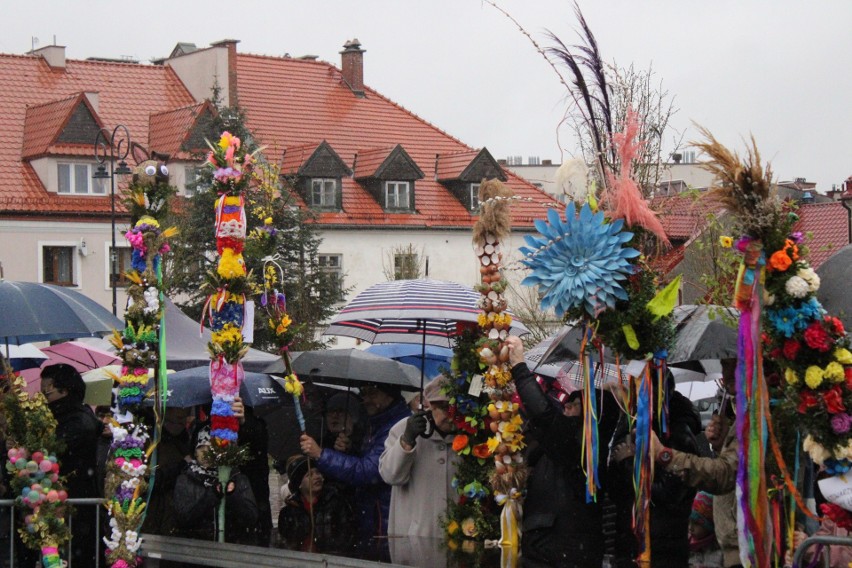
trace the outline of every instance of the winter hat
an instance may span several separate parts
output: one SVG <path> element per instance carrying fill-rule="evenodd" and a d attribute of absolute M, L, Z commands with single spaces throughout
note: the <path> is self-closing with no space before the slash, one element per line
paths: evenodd
<path fill-rule="evenodd" d="M 358 418 L 359 411 L 362 404 L 360 400 L 355 394 L 347 392 L 338 392 L 330 397 L 326 403 L 326 411 L 341 410 L 345 411 L 354 418 Z"/>
<path fill-rule="evenodd" d="M 197 449 L 203 446 L 211 446 L 211 433 L 209 427 L 205 426 L 197 432 L 196 439 L 196 443 L 195 447 Z"/>
<path fill-rule="evenodd" d="M 316 462 L 312 459 L 302 455 L 294 455 L 287 460 L 286 471 L 288 478 L 288 484 L 291 494 L 297 494 L 302 481 L 309 470 L 316 467 Z"/>
<path fill-rule="evenodd" d="M 696 494 L 689 519 L 689 521 L 704 527 L 710 534 L 714 533 L 713 508 L 713 498 L 709 493 L 701 491 Z"/>
<path fill-rule="evenodd" d="M 440 374 L 428 383 L 424 389 L 424 399 L 429 402 L 448 402 L 450 397 L 440 389 L 448 384 L 447 378 L 444 375 Z"/>

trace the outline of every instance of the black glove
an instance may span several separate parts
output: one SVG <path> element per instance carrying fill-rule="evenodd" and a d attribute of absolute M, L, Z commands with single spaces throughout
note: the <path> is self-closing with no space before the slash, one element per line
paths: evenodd
<path fill-rule="evenodd" d="M 405 430 L 401 437 L 401 440 L 411 447 L 415 446 L 417 437 L 425 433 L 428 427 L 427 411 L 418 411 L 407 419 Z"/>

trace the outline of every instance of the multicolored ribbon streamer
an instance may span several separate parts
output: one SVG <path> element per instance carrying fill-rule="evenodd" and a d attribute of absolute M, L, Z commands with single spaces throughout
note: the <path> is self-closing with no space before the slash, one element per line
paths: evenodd
<path fill-rule="evenodd" d="M 653 462 L 650 450 L 650 444 L 652 428 L 652 417 L 653 385 L 651 364 L 649 360 L 637 380 L 638 384 L 636 399 L 635 446 L 633 481 L 635 498 L 633 516 L 633 529 L 639 543 L 639 554 L 637 560 L 641 565 L 649 565 L 651 558 L 650 535 L 650 510 L 652 481 L 654 473 Z"/>
<path fill-rule="evenodd" d="M 584 323 L 584 335 L 580 348 L 579 358 L 581 362 L 584 381 L 583 390 L 583 425 L 584 423 L 582 450 L 583 468 L 586 475 L 586 503 L 596 502 L 597 490 L 600 486 L 598 475 L 598 422 L 596 396 L 594 381 L 594 357 L 589 347 L 594 336 L 594 330 L 587 319 Z"/>

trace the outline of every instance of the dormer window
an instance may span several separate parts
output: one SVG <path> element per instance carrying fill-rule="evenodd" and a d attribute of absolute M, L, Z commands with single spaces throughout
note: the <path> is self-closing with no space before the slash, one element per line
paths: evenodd
<path fill-rule="evenodd" d="M 477 211 L 479 208 L 479 195 L 480 183 L 471 183 L 469 186 L 469 191 L 470 207 L 471 211 Z"/>
<path fill-rule="evenodd" d="M 318 208 L 337 208 L 337 180 L 332 178 L 313 178 L 311 181 L 311 207 Z"/>
<path fill-rule="evenodd" d="M 106 194 L 106 184 L 104 179 L 93 179 L 93 174 L 96 170 L 95 164 L 85 163 L 58 162 L 57 167 L 57 192 L 60 194 L 85 194 L 102 195 Z"/>
<path fill-rule="evenodd" d="M 385 209 L 410 209 L 410 201 L 409 182 L 405 181 L 389 181 L 384 183 L 385 205 Z"/>

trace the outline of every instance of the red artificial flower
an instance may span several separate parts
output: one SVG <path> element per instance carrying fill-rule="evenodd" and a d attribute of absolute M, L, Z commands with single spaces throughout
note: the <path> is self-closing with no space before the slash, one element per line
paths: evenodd
<path fill-rule="evenodd" d="M 820 509 L 823 514 L 833 520 L 838 527 L 848 529 L 846 530 L 852 529 L 852 513 L 833 503 L 826 503 L 821 505 L 820 504 Z"/>
<path fill-rule="evenodd" d="M 812 323 L 805 329 L 804 336 L 805 341 L 809 347 L 821 352 L 828 352 L 832 347 L 834 342 L 819 321 L 816 321 Z"/>
<path fill-rule="evenodd" d="M 234 431 L 238 431 L 239 427 L 239 419 L 233 416 L 227 417 L 213 415 L 211 418 L 211 430 L 215 430 L 224 429 Z"/>
<path fill-rule="evenodd" d="M 836 336 L 841 336 L 845 335 L 845 329 L 841 320 L 836 317 L 832 316 L 825 316 L 824 321 L 831 326 Z"/>
<path fill-rule="evenodd" d="M 476 428 L 466 421 L 464 416 L 458 413 L 453 419 L 453 423 L 457 429 L 471 434 L 476 434 Z"/>
<path fill-rule="evenodd" d="M 480 458 L 485 458 L 489 457 L 492 453 L 489 448 L 487 443 L 482 443 L 477 445 L 472 448 L 472 453 L 475 457 Z"/>
<path fill-rule="evenodd" d="M 836 414 L 847 411 L 843 402 L 842 397 L 841 389 L 839 385 L 836 385 L 829 390 L 823 393 L 823 399 L 825 402 L 827 411 L 831 414 Z"/>
<path fill-rule="evenodd" d="M 783 350 L 779 347 L 777 347 L 773 349 L 768 354 L 770 359 L 778 359 L 784 354 Z"/>
<path fill-rule="evenodd" d="M 818 397 L 813 394 L 809 391 L 804 390 L 800 392 L 800 402 L 797 408 L 797 411 L 802 414 L 805 414 L 811 408 L 818 405 L 819 401 Z"/>
<path fill-rule="evenodd" d="M 845 367 L 844 370 L 845 377 L 845 381 L 847 389 L 852 390 L 852 367 Z"/>
<path fill-rule="evenodd" d="M 784 357 L 791 361 L 795 360 L 801 346 L 799 341 L 792 339 L 788 339 L 784 342 L 783 349 L 783 353 Z"/>

